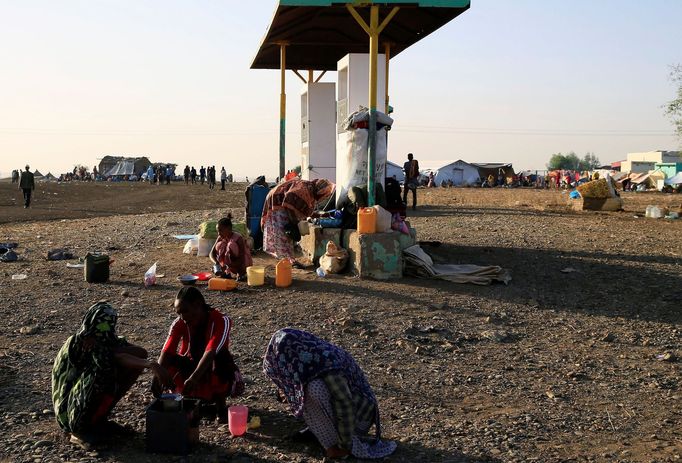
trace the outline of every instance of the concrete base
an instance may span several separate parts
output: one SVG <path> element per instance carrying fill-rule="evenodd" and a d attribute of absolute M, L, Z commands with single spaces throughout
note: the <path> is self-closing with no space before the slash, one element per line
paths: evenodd
<path fill-rule="evenodd" d="M 582 211 L 583 210 L 606 211 L 617 211 L 622 210 L 623 203 L 621 198 L 609 198 L 605 199 L 587 198 L 582 198 L 575 200 L 569 200 L 574 210 Z"/>
<path fill-rule="evenodd" d="M 385 233 L 367 234 L 359 234 L 354 230 L 344 230 L 343 242 L 349 254 L 350 267 L 353 273 L 363 278 L 370 278 L 382 280 L 401 278 L 403 274 L 403 265 L 402 250 L 416 243 L 416 230 L 412 229 L 410 236 L 394 231 Z"/>
<path fill-rule="evenodd" d="M 300 245 L 303 252 L 303 260 L 316 266 L 319 265 L 319 258 L 325 254 L 328 241 L 334 242 L 337 246 L 341 246 L 341 229 L 337 228 L 323 228 L 314 225 L 310 225 L 308 234 L 301 237 Z"/>

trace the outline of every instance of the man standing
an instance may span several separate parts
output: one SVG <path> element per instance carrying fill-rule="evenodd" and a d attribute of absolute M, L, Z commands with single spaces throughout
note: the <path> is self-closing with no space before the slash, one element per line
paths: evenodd
<path fill-rule="evenodd" d="M 166 183 L 166 185 L 170 185 L 171 184 L 171 180 L 174 174 L 173 169 L 171 165 L 167 165 L 165 173 Z"/>
<path fill-rule="evenodd" d="M 25 171 L 21 173 L 21 176 L 19 184 L 19 189 L 23 190 L 24 202 L 24 208 L 28 208 L 30 205 L 32 192 L 35 188 L 34 175 L 30 171 L 29 165 L 25 165 Z"/>
<path fill-rule="evenodd" d="M 200 181 L 201 185 L 203 185 L 206 177 L 206 169 L 202 166 L 201 165 L 199 172 L 200 177 Z"/>
<path fill-rule="evenodd" d="M 417 190 L 419 175 L 419 168 L 418 161 L 413 159 L 413 153 L 408 153 L 408 161 L 404 163 L 403 169 L 405 174 L 405 178 L 403 196 L 403 202 L 407 208 L 407 199 L 408 191 L 412 190 L 413 204 L 412 209 L 416 211 L 417 201 Z"/>
<path fill-rule="evenodd" d="M 224 191 L 225 191 L 225 186 L 227 179 L 227 174 L 225 169 L 224 166 L 221 169 L 221 190 Z"/>
<path fill-rule="evenodd" d="M 190 168 L 187 164 L 186 166 L 183 173 L 184 173 L 184 180 L 186 185 L 190 184 L 189 183 L 190 172 Z"/>

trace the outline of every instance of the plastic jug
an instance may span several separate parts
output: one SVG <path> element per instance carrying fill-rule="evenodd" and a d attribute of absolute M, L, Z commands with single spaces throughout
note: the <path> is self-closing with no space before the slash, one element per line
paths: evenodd
<path fill-rule="evenodd" d="M 197 257 L 205 257 L 209 256 L 210 252 L 214 245 L 216 240 L 214 239 L 208 239 L 200 238 L 198 241 L 198 246 Z"/>
<path fill-rule="evenodd" d="M 264 284 L 265 270 L 264 266 L 251 266 L 247 268 L 247 284 L 250 286 L 260 286 Z"/>
<path fill-rule="evenodd" d="M 359 209 L 357 219 L 357 229 L 358 233 L 363 234 L 369 234 L 376 233 L 376 221 L 377 212 L 375 208 L 369 207 Z"/>
<path fill-rule="evenodd" d="M 372 206 L 376 211 L 376 225 L 375 229 L 377 233 L 391 232 L 392 219 L 392 215 L 389 211 L 378 205 Z"/>
<path fill-rule="evenodd" d="M 228 407 L 228 424 L 230 432 L 233 436 L 240 436 L 244 434 L 247 429 L 248 415 L 248 407 L 241 405 L 237 405 Z"/>
<path fill-rule="evenodd" d="M 277 287 L 287 287 L 291 285 L 292 281 L 292 266 L 291 262 L 287 259 L 282 259 L 277 263 L 276 268 L 276 274 L 275 283 Z"/>
<path fill-rule="evenodd" d="M 237 281 L 233 279 L 221 278 L 211 278 L 208 283 L 208 289 L 210 290 L 225 291 L 229 291 L 234 290 L 237 286 Z"/>
<path fill-rule="evenodd" d="M 656 207 L 658 206 L 654 206 L 651 208 L 650 217 L 653 218 L 657 218 L 655 219 L 661 218 L 665 216 L 665 213 L 662 208 Z"/>

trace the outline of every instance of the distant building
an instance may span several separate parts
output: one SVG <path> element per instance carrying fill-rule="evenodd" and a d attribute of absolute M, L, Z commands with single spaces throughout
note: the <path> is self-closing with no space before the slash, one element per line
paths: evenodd
<path fill-rule="evenodd" d="M 663 172 L 666 176 L 666 178 L 671 178 L 678 174 L 678 173 L 682 172 L 682 158 L 678 162 L 656 163 L 655 168 Z"/>
<path fill-rule="evenodd" d="M 682 162 L 682 157 L 680 151 L 670 151 L 658 150 L 656 151 L 644 152 L 628 153 L 626 160 L 621 162 L 621 172 L 640 173 L 648 172 L 656 169 L 656 164 L 675 163 Z"/>

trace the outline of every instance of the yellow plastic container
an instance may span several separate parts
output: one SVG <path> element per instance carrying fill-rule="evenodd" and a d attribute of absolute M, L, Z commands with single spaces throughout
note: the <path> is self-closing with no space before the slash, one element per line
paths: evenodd
<path fill-rule="evenodd" d="M 287 259 L 282 259 L 277 263 L 276 268 L 276 274 L 275 283 L 277 287 L 289 287 L 292 283 L 292 266 L 291 262 Z"/>
<path fill-rule="evenodd" d="M 363 234 L 371 234 L 376 233 L 377 212 L 375 208 L 369 207 L 359 209 L 357 219 L 357 229 L 358 233 Z"/>
<path fill-rule="evenodd" d="M 261 266 L 251 266 L 247 268 L 247 284 L 250 286 L 260 286 L 264 284 L 265 272 L 265 267 Z"/>
<path fill-rule="evenodd" d="M 237 281 L 233 279 L 219 278 L 211 278 L 208 283 L 208 289 L 210 290 L 225 291 L 229 291 L 234 290 L 237 286 Z"/>

